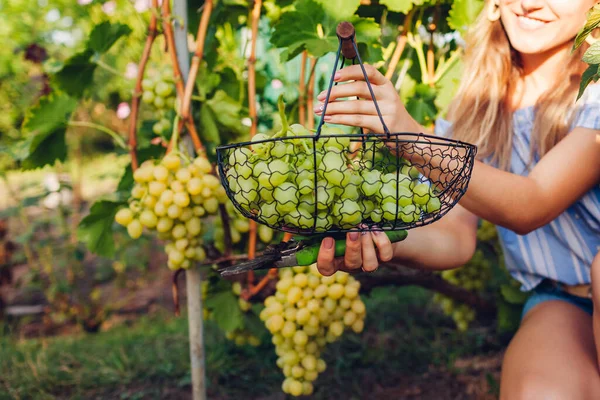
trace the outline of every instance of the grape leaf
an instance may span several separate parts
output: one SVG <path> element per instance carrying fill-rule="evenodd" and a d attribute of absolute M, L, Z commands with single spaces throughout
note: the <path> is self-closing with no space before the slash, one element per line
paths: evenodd
<path fill-rule="evenodd" d="M 295 10 L 284 12 L 275 27 L 275 30 L 270 40 L 275 46 L 288 48 L 286 61 L 291 59 L 306 49 L 312 56 L 319 57 L 331 51 L 336 51 L 338 39 L 335 33 L 335 21 L 329 16 L 325 12 L 322 5 L 312 0 L 301 0 L 295 3 Z M 320 26 L 324 34 L 321 35 L 319 26 Z M 333 32 L 331 29 L 333 25 Z"/>
<path fill-rule="evenodd" d="M 230 97 L 222 90 L 218 90 L 211 99 L 207 100 L 205 104 L 212 110 L 213 114 L 220 125 L 236 133 L 244 133 L 246 129 L 245 129 L 240 120 L 240 114 L 242 114 L 242 106 L 235 100 Z"/>
<path fill-rule="evenodd" d="M 354 15 L 360 5 L 360 0 L 316 0 L 316 2 L 320 4 L 328 15 L 332 16 L 340 21 L 349 19 Z"/>
<path fill-rule="evenodd" d="M 211 110 L 210 106 L 203 104 L 200 109 L 200 120 L 202 125 L 201 134 L 203 141 L 207 141 L 220 145 L 221 143 L 219 132 L 215 119 L 215 114 Z"/>
<path fill-rule="evenodd" d="M 437 110 L 435 104 L 436 90 L 424 84 L 418 84 L 415 90 L 415 95 L 410 99 L 406 105 L 406 108 L 410 115 L 418 122 L 423 125 L 431 124 L 437 115 Z"/>
<path fill-rule="evenodd" d="M 586 69 L 582 75 L 580 86 L 577 98 L 579 100 L 587 87 L 592 81 L 597 82 L 600 77 L 600 65 L 592 64 Z"/>
<path fill-rule="evenodd" d="M 132 32 L 131 28 L 127 25 L 119 23 L 111 24 L 108 20 L 95 26 L 90 34 L 87 44 L 87 48 L 101 54 L 107 51 L 122 37 L 128 35 Z"/>
<path fill-rule="evenodd" d="M 77 236 L 80 241 L 86 244 L 87 248 L 91 251 L 101 256 L 110 257 L 114 256 L 115 252 L 113 234 L 113 228 L 114 218 L 116 213 L 120 207 L 126 204 L 125 202 L 115 202 L 106 200 L 102 200 L 94 203 L 91 208 L 90 212 L 79 224 L 77 231 Z"/>
<path fill-rule="evenodd" d="M 329 52 L 337 51 L 338 45 L 338 39 L 336 33 L 337 24 L 341 21 L 336 14 L 331 15 L 324 10 L 322 5 L 312 0 L 300 0 L 295 3 L 295 9 L 283 13 L 277 24 L 271 37 L 271 43 L 277 47 L 286 49 L 281 54 L 282 61 L 289 61 L 306 49 L 312 57 L 319 57 Z M 379 26 L 373 19 L 350 16 L 348 20 L 355 25 L 357 42 L 364 43 L 370 47 L 380 47 L 379 40 L 381 33 Z"/>
<path fill-rule="evenodd" d="M 582 58 L 582 60 L 588 64 L 600 64 L 600 41 L 597 41 L 592 44 L 586 51 Z"/>
<path fill-rule="evenodd" d="M 587 20 L 585 25 L 577 35 L 574 42 L 573 49 L 578 49 L 590 33 L 600 25 L 600 4 L 596 4 L 593 8 L 588 11 L 587 16 Z"/>
<path fill-rule="evenodd" d="M 60 127 L 65 127 L 70 114 L 75 108 L 77 104 L 76 100 L 62 93 L 54 93 L 40 99 L 39 103 L 35 106 L 31 108 L 23 123 L 22 127 L 23 133 L 33 133 L 38 134 L 49 133 Z"/>
<path fill-rule="evenodd" d="M 475 20 L 480 12 L 484 4 L 482 0 L 456 0 L 452 2 L 452 7 L 449 12 L 447 20 L 448 24 L 451 28 L 464 33 Z"/>
<path fill-rule="evenodd" d="M 213 317 L 218 326 L 225 332 L 230 332 L 243 326 L 243 317 L 242 312 L 239 306 L 237 297 L 229 290 L 224 290 L 207 298 L 205 304 L 208 309 L 213 310 Z"/>
<path fill-rule="evenodd" d="M 22 132 L 26 135 L 30 135 L 24 144 L 25 150 L 21 156 L 24 169 L 30 169 L 37 168 L 45 165 L 52 164 L 57 160 L 65 160 L 67 152 L 65 140 L 65 133 L 70 115 L 74 110 L 77 104 L 76 100 L 64 94 L 59 94 L 55 93 L 50 95 L 43 97 L 36 106 L 31 109 L 22 126 Z"/>
<path fill-rule="evenodd" d="M 59 71 L 54 76 L 54 81 L 58 84 L 60 88 L 68 94 L 74 97 L 81 97 L 85 91 L 93 82 L 93 76 L 96 66 L 97 65 L 89 60 L 93 54 L 93 50 L 87 49 L 86 50 L 73 56 L 67 60 Z"/>
<path fill-rule="evenodd" d="M 413 0 L 380 0 L 380 4 L 385 5 L 389 11 L 395 12 L 399 12 L 405 14 L 412 9 L 414 4 Z"/>

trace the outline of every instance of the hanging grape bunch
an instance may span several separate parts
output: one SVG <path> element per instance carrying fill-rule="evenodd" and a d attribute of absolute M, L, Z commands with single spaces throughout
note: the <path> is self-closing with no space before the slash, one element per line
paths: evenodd
<path fill-rule="evenodd" d="M 168 268 L 175 270 L 182 268 L 187 269 L 196 261 L 203 261 L 206 256 L 201 240 L 202 225 L 201 218 L 207 214 L 217 214 L 219 203 L 227 201 L 227 197 L 217 177 L 211 174 L 212 167 L 206 156 L 200 155 L 190 162 L 183 160 L 178 155 L 171 153 L 158 162 L 146 161 L 134 173 L 135 184 L 132 190 L 129 206 L 118 211 L 115 217 L 116 222 L 127 227 L 128 234 L 135 240 L 141 236 L 144 227 L 158 232 L 159 238 L 166 240 L 165 250 L 168 256 Z"/>
<path fill-rule="evenodd" d="M 391 153 L 384 141 L 368 141 L 360 151 L 351 151 L 351 137 L 340 128 L 323 126 L 320 135 L 331 136 L 312 140 L 313 133 L 299 124 L 288 125 L 280 104 L 282 129 L 271 136 L 262 133 L 254 136 L 250 146 L 237 146 L 221 150 L 222 168 L 231 197 L 243 214 L 275 228 L 290 228 L 300 231 L 313 230 L 317 232 L 339 229 L 352 229 L 365 221 L 386 226 L 414 223 L 421 219 L 423 213 L 430 214 L 440 210 L 441 203 L 433 188 L 420 174 L 418 169 L 403 158 L 398 162 L 375 157 L 376 153 Z M 310 137 L 293 139 L 300 136 Z"/>
<path fill-rule="evenodd" d="M 273 336 L 272 341 L 275 346 L 278 357 L 277 364 L 283 371 L 286 378 L 282 385 L 283 391 L 294 396 L 309 395 L 313 390 L 313 382 L 326 367 L 326 363 L 320 356 L 326 344 L 334 342 L 341 336 L 346 328 L 350 328 L 357 333 L 363 331 L 366 312 L 365 306 L 359 296 L 360 283 L 347 273 L 341 271 L 331 276 L 322 276 L 318 271 L 315 264 L 309 267 L 295 267 L 280 270 L 280 279 L 276 286 L 276 293 L 264 300 L 265 307 L 259 316 Z"/>
<path fill-rule="evenodd" d="M 147 104 L 155 110 L 159 119 L 153 126 L 153 133 L 157 135 L 162 135 L 171 131 L 171 122 L 167 115 L 168 111 L 173 110 L 175 105 L 176 96 L 175 91 L 175 86 L 173 78 L 173 70 L 171 66 L 164 66 L 158 67 L 155 66 L 147 71 L 146 78 L 142 80 L 142 101 Z"/>

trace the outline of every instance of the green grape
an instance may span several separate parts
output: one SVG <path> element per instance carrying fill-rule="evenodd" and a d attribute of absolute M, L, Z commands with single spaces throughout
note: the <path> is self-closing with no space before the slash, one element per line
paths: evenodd
<path fill-rule="evenodd" d="M 344 178 L 344 173 L 346 170 L 346 164 L 345 157 L 341 154 L 329 152 L 323 158 L 319 166 L 319 170 L 322 174 L 325 179 L 331 184 L 335 186 L 340 185 Z"/>
<path fill-rule="evenodd" d="M 333 214 L 336 219 L 338 224 L 343 228 L 347 228 L 355 226 L 359 224 L 362 220 L 362 213 L 358 203 L 350 199 L 346 199 L 342 201 L 335 204 L 333 208 Z"/>
<path fill-rule="evenodd" d="M 274 189 L 273 196 L 277 203 L 277 209 L 283 212 L 289 212 L 295 209 L 298 200 L 297 195 L 298 190 L 291 182 L 285 182 Z"/>
<path fill-rule="evenodd" d="M 379 192 L 382 186 L 381 172 L 377 170 L 373 170 L 369 171 L 363 172 L 362 176 L 364 180 L 361 186 L 362 192 L 367 196 L 372 196 Z"/>
<path fill-rule="evenodd" d="M 115 217 L 115 221 L 119 224 L 123 226 L 127 226 L 133 219 L 133 215 L 132 211 L 128 208 L 122 208 L 116 213 Z"/>
<path fill-rule="evenodd" d="M 127 231 L 129 235 L 132 239 L 136 239 L 140 237 L 141 237 L 143 230 L 142 224 L 139 220 L 133 219 L 127 226 Z"/>
<path fill-rule="evenodd" d="M 431 197 L 425 206 L 425 211 L 428 213 L 432 213 L 436 212 L 441 209 L 441 204 L 439 198 L 435 197 Z"/>
<path fill-rule="evenodd" d="M 422 184 L 417 184 L 413 189 L 414 196 L 414 200 L 415 204 L 420 205 L 426 205 L 428 202 L 430 198 L 429 189 L 429 185 L 428 185 L 424 183 L 420 183 Z"/>

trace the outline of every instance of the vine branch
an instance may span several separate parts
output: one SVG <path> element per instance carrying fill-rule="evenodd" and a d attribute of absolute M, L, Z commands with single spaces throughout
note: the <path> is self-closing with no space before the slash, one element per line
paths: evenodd
<path fill-rule="evenodd" d="M 134 91 L 131 103 L 131 115 L 129 121 L 129 148 L 131 159 L 131 165 L 134 172 L 138 168 L 137 151 L 137 119 L 139 111 L 140 99 L 142 92 L 142 82 L 145 70 L 150 54 L 151 49 L 157 34 L 157 24 L 158 2 L 157 0 L 152 0 L 151 7 L 151 15 L 148 29 L 148 33 L 139 65 Z"/>
<path fill-rule="evenodd" d="M 392 56 L 385 75 L 386 79 L 391 79 L 394 72 L 400 59 L 407 42 L 407 32 L 409 32 L 413 14 L 413 11 L 409 11 L 406 15 L 404 23 L 400 33 L 397 38 L 397 42 L 396 47 Z"/>
<path fill-rule="evenodd" d="M 195 84 L 197 74 L 204 55 L 204 46 L 210 18 L 213 6 L 213 0 L 207 0 L 204 2 L 202 15 L 197 34 L 195 52 L 193 56 L 189 73 L 186 83 L 183 96 L 181 111 L 182 116 L 184 120 L 190 119 L 190 112 L 192 95 Z"/>
<path fill-rule="evenodd" d="M 299 89 L 299 122 L 302 126 L 306 125 L 306 98 L 305 87 L 306 85 L 305 80 L 306 70 L 307 56 L 307 52 L 305 49 L 302 53 L 300 70 Z M 308 110 L 309 114 L 312 111 Z"/>
<path fill-rule="evenodd" d="M 376 287 L 392 285 L 401 286 L 416 285 L 436 292 L 473 307 L 479 314 L 493 314 L 496 309 L 493 303 L 483 298 L 478 294 L 447 282 L 439 275 L 429 271 L 416 270 L 393 263 L 388 263 L 387 266 L 393 269 L 393 272 L 387 272 L 384 274 L 362 274 L 356 275 L 356 279 L 361 282 L 361 292 L 369 292 Z"/>
<path fill-rule="evenodd" d="M 185 89 L 180 66 L 178 61 L 173 30 L 171 23 L 171 14 L 170 1 L 166 0 L 163 0 L 162 5 L 162 24 L 168 53 L 169 53 L 172 63 L 177 94 L 179 99 L 183 101 Z M 185 124 L 192 139 L 194 147 L 198 153 L 205 150 L 200 140 L 192 118 L 189 115 L 188 118 L 182 118 L 181 122 L 177 125 L 180 131 Z"/>
<path fill-rule="evenodd" d="M 313 108 L 314 95 L 315 77 L 315 71 L 317 63 L 318 58 L 310 57 L 310 73 L 307 88 L 306 101 L 307 99 L 307 108 L 309 115 L 307 119 L 308 129 L 313 129 L 314 127 L 315 120 L 314 116 L 311 112 Z"/>

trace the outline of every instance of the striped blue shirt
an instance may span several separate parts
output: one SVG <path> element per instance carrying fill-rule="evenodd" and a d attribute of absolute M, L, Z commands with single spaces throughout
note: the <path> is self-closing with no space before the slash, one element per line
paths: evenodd
<path fill-rule="evenodd" d="M 590 266 L 593 258 L 600 249 L 600 186 L 596 185 L 588 192 L 550 223 L 525 235 L 519 235 L 508 229 L 498 227 L 499 236 L 505 257 L 506 267 L 513 277 L 522 284 L 522 290 L 527 291 L 538 285 L 545 277 L 569 285 L 590 283 Z M 527 165 L 530 158 L 530 139 L 534 121 L 534 107 L 528 107 L 516 111 L 513 115 L 513 145 L 510 172 L 524 176 L 528 175 Z M 600 130 L 600 85 L 590 85 L 573 110 L 575 114 L 572 127 L 582 127 Z M 441 118 L 436 121 L 435 134 L 442 136 L 448 135 L 452 124 Z M 531 164 L 532 169 L 540 158 L 536 157 Z"/>

